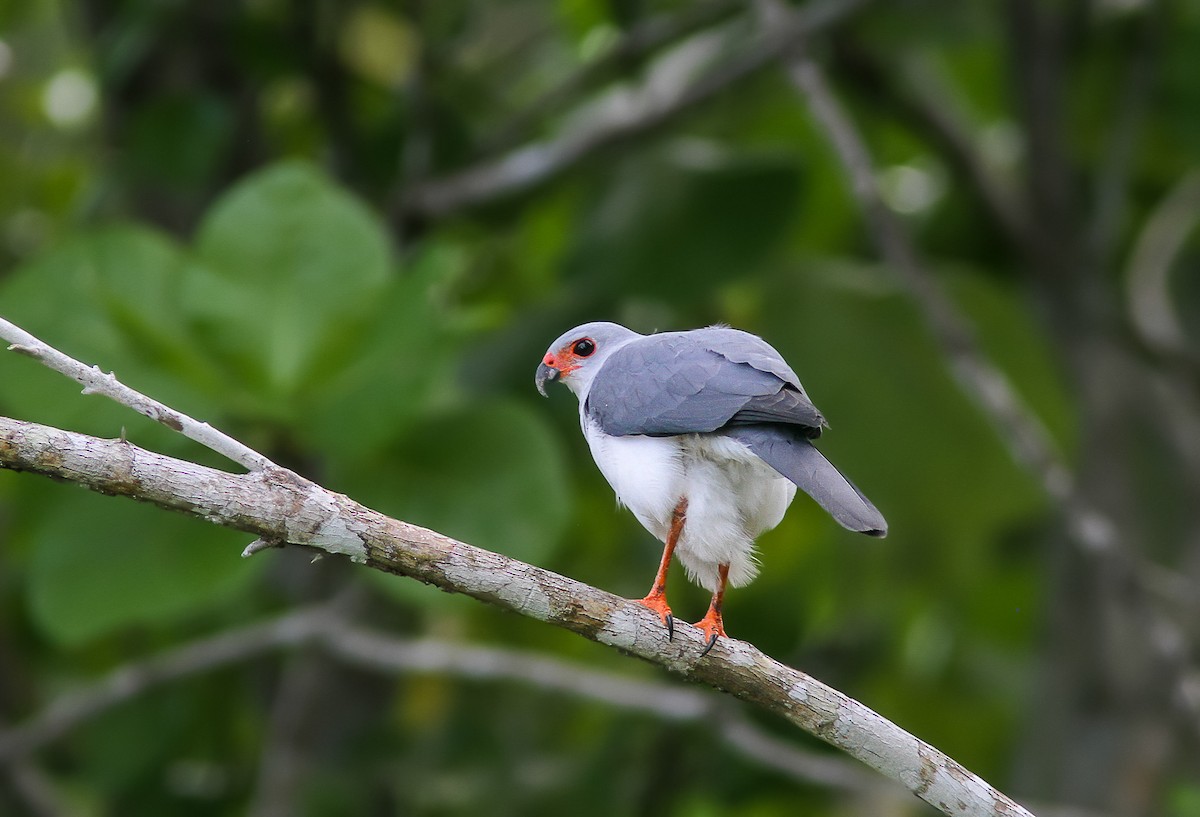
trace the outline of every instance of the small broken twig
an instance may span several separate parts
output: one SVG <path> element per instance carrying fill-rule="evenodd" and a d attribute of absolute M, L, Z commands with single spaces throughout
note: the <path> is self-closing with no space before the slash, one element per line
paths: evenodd
<path fill-rule="evenodd" d="M 0 317 L 0 338 L 9 342 L 9 350 L 28 356 L 83 385 L 83 394 L 100 394 L 176 431 L 252 471 L 278 467 L 266 457 L 204 422 L 200 422 L 121 383 L 111 372 L 106 374 L 95 366 L 88 366 L 46 344 L 31 334 Z M 125 442 L 125 435 L 122 429 L 121 440 Z"/>

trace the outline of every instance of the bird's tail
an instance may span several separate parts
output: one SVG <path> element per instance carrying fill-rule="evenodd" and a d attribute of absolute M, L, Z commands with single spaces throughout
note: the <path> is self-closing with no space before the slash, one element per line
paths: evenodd
<path fill-rule="evenodd" d="M 771 426 L 757 425 L 730 429 L 727 433 L 750 448 L 752 452 L 810 496 L 840 524 L 847 529 L 882 538 L 887 532 L 887 522 L 867 497 L 834 466 L 805 438 Z"/>

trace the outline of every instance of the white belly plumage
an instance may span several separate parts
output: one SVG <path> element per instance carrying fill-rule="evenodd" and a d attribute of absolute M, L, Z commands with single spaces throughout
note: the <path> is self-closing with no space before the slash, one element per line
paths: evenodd
<path fill-rule="evenodd" d="M 796 493 L 796 486 L 736 441 L 718 434 L 692 434 L 673 437 L 609 437 L 584 419 L 583 430 L 595 462 L 616 493 L 618 498 L 653 535 L 665 542 L 674 509 L 682 497 L 688 500 L 685 526 L 675 552 L 691 580 L 714 592 L 718 586 L 718 565 L 729 563 L 729 583 L 735 587 L 749 583 L 758 571 L 753 552 L 754 538 L 778 525 Z"/>

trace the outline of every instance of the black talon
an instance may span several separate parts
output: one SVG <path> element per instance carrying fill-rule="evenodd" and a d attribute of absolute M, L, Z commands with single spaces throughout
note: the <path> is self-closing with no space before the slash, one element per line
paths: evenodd
<path fill-rule="evenodd" d="M 709 653 L 709 652 L 715 645 L 718 639 L 718 633 L 713 633 L 709 638 L 707 644 L 699 657 L 702 658 Z"/>
<path fill-rule="evenodd" d="M 674 616 L 668 613 L 664 620 L 668 633 L 668 640 L 673 642 L 674 628 Z"/>

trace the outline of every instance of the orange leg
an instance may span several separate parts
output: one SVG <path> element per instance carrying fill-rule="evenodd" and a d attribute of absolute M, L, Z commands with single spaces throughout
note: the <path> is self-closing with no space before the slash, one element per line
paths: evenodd
<path fill-rule="evenodd" d="M 719 568 L 719 582 L 718 587 L 712 598 L 709 609 L 704 618 L 695 624 L 706 636 L 707 643 L 700 657 L 706 655 L 712 648 L 719 637 L 726 636 L 723 625 L 722 610 L 723 599 L 727 581 L 729 568 L 729 564 L 721 564 Z"/>
<path fill-rule="evenodd" d="M 687 497 L 680 499 L 674 510 L 660 565 L 650 592 L 637 602 L 659 614 L 668 632 L 668 639 L 673 641 L 674 622 L 671 610 L 666 600 L 667 573 L 670 566 L 673 554 L 686 521 Z"/>

